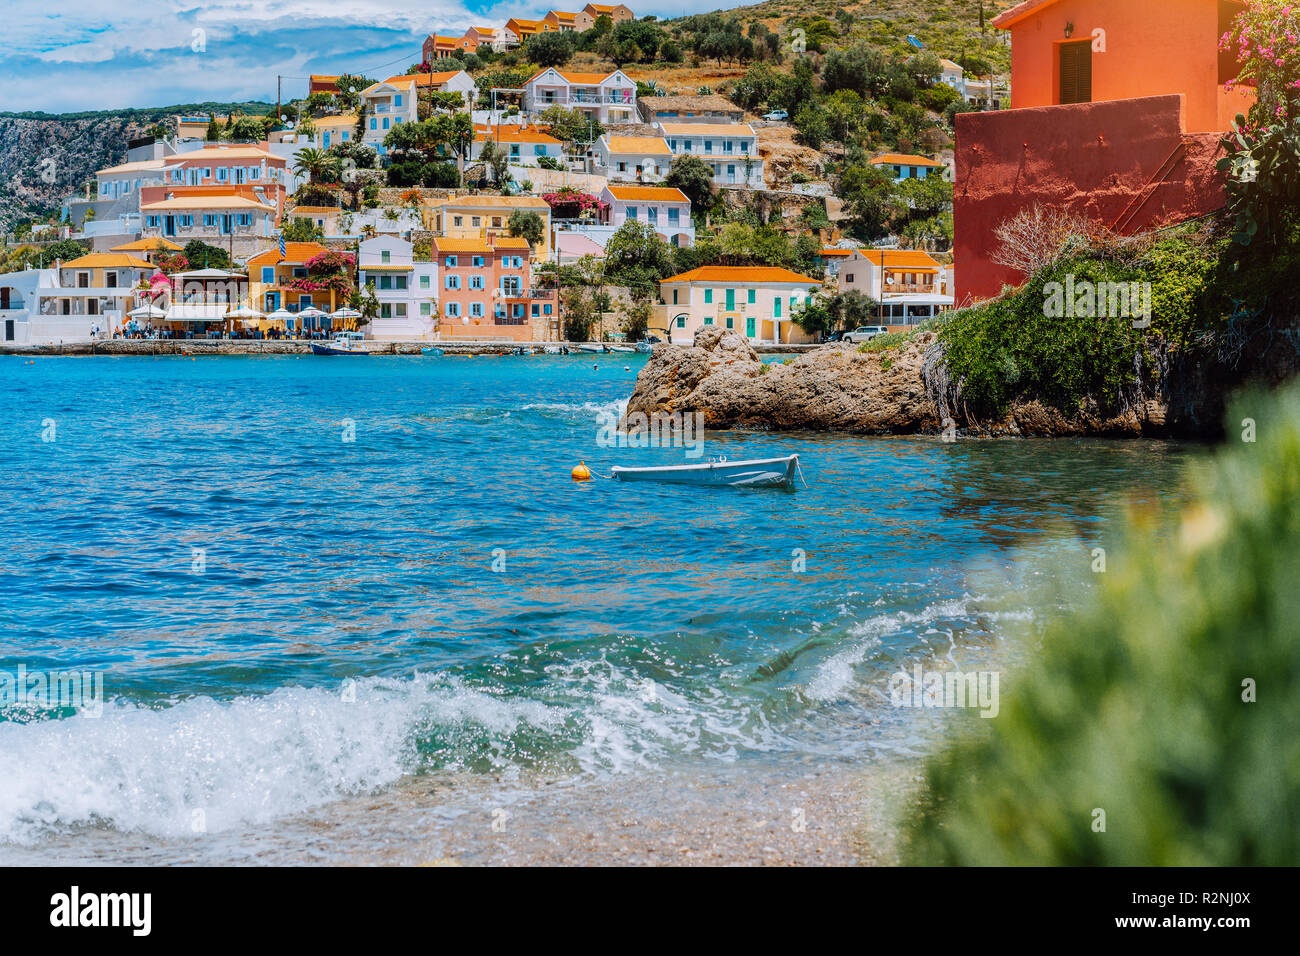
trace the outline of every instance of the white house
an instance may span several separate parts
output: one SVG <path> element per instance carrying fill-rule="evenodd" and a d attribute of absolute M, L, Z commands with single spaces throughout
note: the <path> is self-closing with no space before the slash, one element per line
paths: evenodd
<path fill-rule="evenodd" d="M 524 110 L 534 115 L 556 105 L 581 110 L 603 124 L 636 122 L 638 116 L 636 100 L 636 83 L 619 69 L 607 74 L 564 71 L 552 67 L 540 71 L 524 84 Z"/>
<path fill-rule="evenodd" d="M 459 93 L 464 100 L 466 108 L 471 107 L 477 95 L 477 88 L 473 78 L 463 70 L 417 73 L 391 77 L 364 89 L 359 95 L 366 112 L 366 124 L 362 141 L 384 154 L 383 141 L 389 130 L 398 124 L 418 121 L 418 97 L 421 91 L 452 92 Z"/>
<path fill-rule="evenodd" d="M 985 108 L 990 104 L 992 96 L 992 87 L 990 79 L 969 79 L 964 76 L 964 70 L 959 64 L 947 59 L 942 59 L 939 81 L 957 91 L 967 103 Z"/>
<path fill-rule="evenodd" d="M 951 60 L 945 58 L 940 60 L 941 70 L 938 80 L 964 96 L 966 95 L 966 91 L 963 67 Z"/>
<path fill-rule="evenodd" d="M 941 175 L 945 164 L 927 157 L 918 155 L 887 153 L 868 160 L 871 165 L 884 168 L 893 174 L 897 182 L 910 178 L 923 179 L 931 175 Z"/>
<path fill-rule="evenodd" d="M 358 283 L 372 288 L 380 305 L 380 314 L 366 328 L 366 335 L 377 340 L 434 338 L 438 327 L 437 297 L 438 299 L 437 263 L 415 261 L 412 244 L 394 236 L 381 236 L 360 242 L 358 261 Z"/>
<path fill-rule="evenodd" d="M 90 341 L 95 330 L 104 338 L 122 327 L 126 320 L 126 313 L 139 303 L 136 288 L 157 270 L 150 263 L 128 253 L 90 253 L 65 263 L 54 263 L 53 267 L 32 269 L 0 275 L 0 337 L 6 342 L 21 344 L 69 343 Z"/>
<path fill-rule="evenodd" d="M 758 136 L 750 125 L 741 123 L 729 124 L 660 122 L 658 126 L 673 156 L 688 155 L 697 156 L 713 169 L 715 183 L 719 185 L 741 185 L 762 189 L 764 183 L 764 164 L 758 152 Z"/>
<path fill-rule="evenodd" d="M 137 192 L 142 185 L 161 183 L 166 160 L 160 158 L 126 163 L 98 170 L 95 174 L 97 186 L 97 197 L 102 200 L 114 200 Z"/>
<path fill-rule="evenodd" d="M 646 222 L 653 227 L 659 236 L 673 246 L 688 247 L 694 244 L 695 231 L 691 217 L 691 206 L 688 197 L 676 187 L 611 184 L 602 191 L 600 198 L 609 204 L 608 221 L 615 230 L 628 221 Z"/>
<path fill-rule="evenodd" d="M 606 133 L 602 135 L 594 145 L 592 151 L 596 174 L 602 175 L 613 181 L 634 182 L 656 182 L 662 180 L 667 174 L 671 165 L 672 155 L 668 144 L 662 137 L 617 136 Z"/>
<path fill-rule="evenodd" d="M 482 155 L 483 146 L 490 141 L 507 153 L 510 163 L 517 166 L 536 166 L 539 158 L 548 156 L 563 163 L 565 154 L 565 143 L 546 132 L 546 127 L 518 124 L 499 125 L 477 125 L 470 156 L 471 161 L 477 161 Z"/>
<path fill-rule="evenodd" d="M 418 101 L 416 81 L 411 75 L 375 83 L 358 94 L 365 109 L 366 123 L 362 142 L 373 147 L 382 155 L 385 151 L 383 141 L 389 130 L 402 122 L 414 122 L 417 117 Z"/>
<path fill-rule="evenodd" d="M 915 325 L 952 308 L 954 301 L 950 267 L 945 267 L 926 252 L 918 250 L 880 249 L 864 249 L 855 251 L 839 263 L 837 285 L 840 292 L 857 291 L 880 303 L 879 316 L 883 325 Z"/>

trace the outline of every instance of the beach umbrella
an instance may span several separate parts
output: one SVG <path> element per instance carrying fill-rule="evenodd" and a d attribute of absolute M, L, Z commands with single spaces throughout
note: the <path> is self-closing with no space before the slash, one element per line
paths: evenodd
<path fill-rule="evenodd" d="M 268 322 L 283 322 L 288 330 L 292 330 L 295 315 L 284 308 L 280 307 L 265 317 Z"/>
<path fill-rule="evenodd" d="M 298 315 L 304 319 L 304 325 L 310 324 L 313 327 L 317 327 L 319 323 L 319 319 L 326 317 L 327 313 L 313 306 L 310 306 L 299 311 Z"/>
<path fill-rule="evenodd" d="M 166 311 L 154 305 L 150 304 L 132 310 L 127 313 L 128 317 L 135 318 L 141 318 L 158 319 L 166 316 Z"/>
<path fill-rule="evenodd" d="M 339 321 L 341 325 L 352 326 L 356 319 L 362 318 L 362 313 L 346 306 L 343 306 L 338 309 L 330 313 L 330 318 Z"/>
<path fill-rule="evenodd" d="M 248 319 L 258 319 L 266 317 L 265 313 L 247 306 L 241 306 L 234 309 L 228 310 L 226 314 L 227 318 Z"/>
<path fill-rule="evenodd" d="M 265 313 L 245 305 L 242 305 L 237 308 L 232 308 L 226 312 L 226 318 L 233 328 L 234 320 L 253 320 L 260 319 L 265 317 Z"/>

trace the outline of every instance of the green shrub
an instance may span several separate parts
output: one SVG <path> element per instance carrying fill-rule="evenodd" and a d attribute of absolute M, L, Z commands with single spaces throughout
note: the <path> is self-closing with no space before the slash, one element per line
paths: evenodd
<path fill-rule="evenodd" d="M 1079 258 L 1067 260 L 1031 279 L 1026 285 L 1000 299 L 954 313 L 940 331 L 954 380 L 962 381 L 963 400 L 976 415 L 1001 417 L 1013 399 L 1039 399 L 1069 414 L 1091 398 L 1103 412 L 1116 410 L 1123 389 L 1136 381 L 1135 356 L 1142 354 L 1144 333 L 1135 327 L 1133 318 L 1059 317 L 1048 314 L 1048 283 L 1066 284 L 1071 274 L 1076 282 L 1128 282 L 1141 279 L 1141 273 L 1106 260 Z"/>
<path fill-rule="evenodd" d="M 953 745 L 928 763 L 928 785 L 911 813 L 906 857 L 914 864 L 1004 865 L 1294 865 L 1300 852 L 1300 609 L 1300 392 L 1294 385 L 1279 396 L 1251 395 L 1236 404 L 1227 429 L 1232 439 L 1195 483 L 1196 505 L 1136 527 L 1127 546 L 1113 550 L 1109 567 L 1083 610 L 1049 624 L 1028 672 L 1003 681 L 999 716 L 970 722 Z M 1237 441 L 1247 417 L 1256 423 L 1258 442 Z M 1257 702 L 1247 702 L 1247 680 L 1257 681 Z M 1098 809 L 1105 812 L 1105 833 L 1094 829 Z"/>

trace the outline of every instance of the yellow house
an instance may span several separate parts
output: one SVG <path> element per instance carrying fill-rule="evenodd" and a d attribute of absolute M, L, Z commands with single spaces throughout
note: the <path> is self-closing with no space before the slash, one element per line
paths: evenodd
<path fill-rule="evenodd" d="M 707 327 L 721 326 L 738 331 L 755 343 L 799 343 L 813 341 L 792 319 L 821 287 L 820 280 L 777 267 L 704 266 L 660 281 L 662 304 L 656 308 L 651 331 L 667 332 L 673 344 L 690 343 L 698 332 Z"/>
<path fill-rule="evenodd" d="M 333 146 L 351 142 L 357 136 L 357 114 L 345 114 L 316 118 L 309 121 L 314 129 L 312 137 L 315 148 L 327 149 Z"/>
<path fill-rule="evenodd" d="M 517 211 L 531 212 L 540 215 L 544 225 L 542 241 L 533 245 L 532 255 L 533 261 L 549 261 L 551 245 L 551 218 L 549 205 L 539 197 L 479 195 L 427 201 L 422 211 L 425 227 L 436 234 L 451 238 L 478 238 L 487 239 L 510 235 L 508 225 L 511 214 Z"/>
<path fill-rule="evenodd" d="M 556 27 L 544 20 L 535 20 L 512 18 L 507 21 L 505 28 L 516 36 L 522 41 L 541 33 L 554 31 Z"/>
<path fill-rule="evenodd" d="M 549 26 L 552 31 L 561 32 L 576 32 L 589 27 L 579 27 L 577 21 L 578 13 L 572 12 L 550 10 L 543 19 Z"/>
<path fill-rule="evenodd" d="M 311 291 L 294 287 L 295 282 L 307 279 L 306 263 L 315 256 L 328 250 L 321 243 L 289 241 L 285 244 L 287 252 L 281 257 L 278 245 L 249 258 L 246 264 L 249 282 L 249 302 L 253 307 L 269 314 L 283 307 L 292 313 L 313 306 L 325 312 L 331 312 L 345 304 L 341 296 L 333 290 Z"/>

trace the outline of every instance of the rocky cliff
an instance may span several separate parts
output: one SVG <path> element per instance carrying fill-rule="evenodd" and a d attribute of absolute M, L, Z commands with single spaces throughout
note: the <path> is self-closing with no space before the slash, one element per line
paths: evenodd
<path fill-rule="evenodd" d="M 98 116 L 81 119 L 0 117 L 0 229 L 9 230 L 18 221 L 56 211 L 70 194 L 82 188 L 96 170 L 120 162 L 125 157 L 127 140 L 143 135 L 145 127 L 120 117 Z"/>

